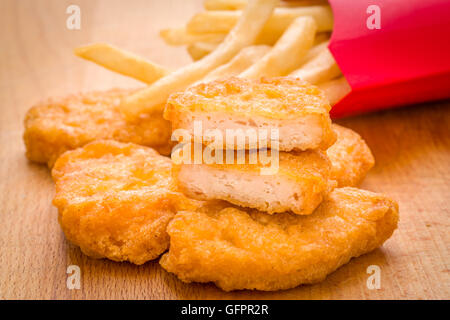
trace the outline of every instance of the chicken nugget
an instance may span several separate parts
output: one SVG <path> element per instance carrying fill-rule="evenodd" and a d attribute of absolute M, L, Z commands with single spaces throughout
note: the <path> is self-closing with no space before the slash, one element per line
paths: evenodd
<path fill-rule="evenodd" d="M 245 132 L 249 129 L 256 131 L 259 146 L 272 147 L 272 140 L 277 140 L 279 150 L 284 151 L 313 149 L 320 148 L 325 150 L 335 142 L 336 136 L 332 129 L 329 114 L 330 106 L 325 96 L 321 90 L 299 79 L 286 77 L 270 78 L 263 77 L 258 80 L 231 77 L 193 86 L 182 92 L 172 94 L 168 99 L 164 113 L 165 119 L 171 121 L 173 130 L 184 129 L 197 141 L 203 137 L 203 132 L 211 130 L 219 130 L 224 138 L 224 142 L 229 143 L 226 138 L 228 130 Z M 196 128 L 196 124 L 201 124 L 201 132 Z M 251 148 L 246 142 L 245 148 Z M 272 131 L 276 130 L 276 137 Z"/>
<path fill-rule="evenodd" d="M 333 129 L 337 135 L 337 141 L 327 150 L 327 154 L 332 163 L 331 178 L 337 181 L 339 187 L 351 186 L 355 186 L 359 184 L 373 166 L 375 162 L 374 158 L 369 148 L 363 139 L 357 133 L 350 129 L 334 124 L 333 125 Z"/>
<path fill-rule="evenodd" d="M 224 204 L 208 204 L 195 211 L 179 212 L 167 227 L 170 238 L 170 251 L 161 257 L 160 263 L 164 269 L 175 274 L 184 282 L 213 282 L 219 287 L 227 291 L 240 289 L 275 290 L 292 288 L 302 284 L 315 283 L 324 280 L 326 276 L 353 258 L 371 251 L 380 246 L 390 237 L 397 226 L 398 218 L 398 205 L 385 196 L 349 187 L 334 189 L 313 214 L 306 216 L 283 213 L 271 215 L 252 210 L 244 210 Z"/>
<path fill-rule="evenodd" d="M 52 176 L 56 184 L 56 193 L 53 203 L 59 210 L 59 222 L 68 240 L 79 246 L 86 255 L 96 258 L 106 258 L 116 261 L 127 261 L 137 264 L 142 264 L 157 257 L 167 249 L 169 242 L 166 227 L 177 211 L 194 207 L 195 203 L 179 193 L 171 177 L 172 160 L 159 154 L 151 148 L 128 143 L 122 143 L 112 140 L 93 141 L 80 148 L 65 152 L 56 162 L 52 170 Z"/>
<path fill-rule="evenodd" d="M 331 164 L 324 151 L 318 150 L 309 150 L 301 152 L 273 152 L 273 150 L 257 150 L 245 151 L 239 164 L 241 157 L 233 150 L 214 150 L 223 154 L 219 159 L 215 158 L 208 165 L 205 160 L 197 164 L 193 161 L 178 164 L 174 157 L 175 153 L 171 155 L 175 163 L 173 173 L 174 177 L 181 191 L 192 198 L 200 200 L 225 200 L 237 205 L 257 209 L 270 214 L 289 211 L 302 215 L 311 214 L 322 201 L 326 194 L 335 187 L 336 183 L 329 180 Z M 226 153 L 232 151 L 232 157 L 227 158 Z M 217 160 L 221 160 L 219 164 Z"/>
<path fill-rule="evenodd" d="M 163 119 L 161 114 L 144 115 L 134 123 L 129 123 L 117 108 L 122 98 L 130 94 L 133 90 L 114 89 L 106 91 L 101 91 L 68 96 L 56 99 L 50 99 L 31 108 L 26 115 L 24 139 L 27 157 L 33 162 L 46 163 L 51 167 L 56 159 L 65 151 L 74 149 L 82 146 L 89 142 L 100 139 L 112 139 L 123 142 L 131 142 L 152 147 L 164 155 L 169 155 L 171 148 L 170 138 L 171 134 L 171 127 L 169 122 Z"/>

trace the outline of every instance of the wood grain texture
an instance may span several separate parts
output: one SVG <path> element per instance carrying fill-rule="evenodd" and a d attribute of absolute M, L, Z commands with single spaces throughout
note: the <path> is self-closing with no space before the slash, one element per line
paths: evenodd
<path fill-rule="evenodd" d="M 0 299 L 102 299 L 106 298 L 161 299 L 360 299 L 442 299 L 450 297 L 449 251 L 450 237 L 449 221 L 450 211 L 450 102 L 433 103 L 345 119 L 338 122 L 359 132 L 366 140 L 374 153 L 377 163 L 363 184 L 362 188 L 387 194 L 399 202 L 401 218 L 399 228 L 391 239 L 380 249 L 352 261 L 331 275 L 322 283 L 274 293 L 243 291 L 224 293 L 211 284 L 185 284 L 163 270 L 156 261 L 140 266 L 88 258 L 66 241 L 58 225 L 56 209 L 51 205 L 54 187 L 46 167 L 28 163 L 25 157 L 22 139 L 24 114 L 31 105 L 46 97 L 87 90 L 137 86 L 137 82 L 115 74 L 77 58 L 71 52 L 78 45 L 99 41 L 108 42 L 146 57 L 170 68 L 176 68 L 191 61 L 184 49 L 166 46 L 158 37 L 159 29 L 170 26 L 182 26 L 194 12 L 201 10 L 201 3 L 197 1 L 117 0 L 74 1 L 56 0 L 1 0 L 0 5 L 0 114 Z M 66 30 L 66 7 L 75 2 L 81 7 L 82 19 L 81 31 Z M 80 290 L 67 290 L 66 285 L 66 267 L 73 264 L 80 266 L 82 273 L 82 286 Z M 369 290 L 366 285 L 368 275 L 365 271 L 369 265 L 379 265 L 381 269 L 381 290 Z"/>

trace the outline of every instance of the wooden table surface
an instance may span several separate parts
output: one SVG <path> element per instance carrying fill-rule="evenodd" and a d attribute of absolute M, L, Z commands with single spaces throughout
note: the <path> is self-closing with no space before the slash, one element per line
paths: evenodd
<path fill-rule="evenodd" d="M 25 159 L 22 139 L 24 114 L 31 105 L 47 97 L 80 91 L 123 86 L 129 87 L 136 86 L 137 82 L 112 73 L 75 57 L 71 52 L 74 47 L 91 42 L 108 42 L 141 55 L 174 69 L 188 63 L 190 59 L 183 48 L 168 47 L 158 37 L 159 29 L 170 26 L 182 26 L 193 14 L 202 9 L 199 1 L 137 0 L 79 0 L 75 1 L 57 0 L 1 0 L 0 8 L 0 147 L 0 299 L 101 299 L 105 298 L 162 299 L 341 299 L 445 299 L 450 297 L 449 249 L 450 239 L 449 219 L 450 213 L 450 102 L 432 103 L 345 119 L 339 122 L 357 131 L 364 137 L 374 153 L 377 163 L 361 187 L 370 190 L 387 194 L 398 201 L 400 206 L 400 221 L 398 229 L 382 248 L 352 261 L 338 270 L 321 283 L 278 292 L 262 292 L 242 291 L 226 293 L 209 284 L 185 284 L 163 270 L 156 261 L 139 266 L 102 260 L 93 260 L 83 255 L 79 249 L 66 241 L 57 221 L 57 210 L 51 205 L 54 189 L 48 168 L 30 163 Z M 66 7 L 74 2 L 81 7 L 81 30 L 66 29 Z M 82 275 L 81 290 L 69 290 L 66 286 L 66 270 L 69 265 L 79 265 Z M 369 290 L 366 284 L 368 276 L 366 268 L 372 264 L 381 267 L 381 289 Z"/>

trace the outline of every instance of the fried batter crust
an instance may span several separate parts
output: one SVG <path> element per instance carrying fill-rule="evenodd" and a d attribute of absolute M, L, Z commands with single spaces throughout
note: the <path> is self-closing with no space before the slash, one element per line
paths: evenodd
<path fill-rule="evenodd" d="M 259 80 L 252 80 L 236 77 L 230 77 L 196 85 L 189 88 L 183 92 L 175 93 L 170 96 L 166 113 L 170 113 L 172 107 L 181 110 L 208 112 L 224 111 L 229 113 L 245 115 L 247 114 L 258 115 L 274 119 L 293 119 L 311 113 L 329 112 L 330 106 L 323 92 L 318 88 L 296 78 L 284 77 L 267 78 L 263 77 Z"/>
<path fill-rule="evenodd" d="M 275 290 L 286 289 L 323 280 L 327 275 L 346 263 L 353 257 L 359 256 L 380 246 L 390 237 L 397 226 L 398 216 L 398 204 L 384 196 L 353 188 L 347 187 L 334 190 L 312 215 L 302 216 L 286 213 L 270 215 L 256 211 L 247 211 L 222 203 L 207 204 L 196 211 L 185 211 L 177 214 L 168 227 L 170 238 L 170 250 L 160 259 L 160 264 L 168 271 L 174 273 L 184 282 L 213 282 L 225 291 L 240 289 Z"/>
<path fill-rule="evenodd" d="M 97 258 L 105 257 L 115 261 L 129 261 L 138 265 L 156 258 L 167 249 L 169 242 L 166 227 L 177 211 L 194 208 L 196 203 L 179 193 L 171 177 L 172 162 L 169 158 L 159 155 L 154 149 L 129 143 L 125 144 L 111 140 L 91 142 L 81 148 L 65 152 L 56 162 L 52 171 L 52 176 L 56 184 L 56 193 L 53 203 L 59 210 L 59 222 L 68 240 L 79 246 L 86 255 Z"/>
<path fill-rule="evenodd" d="M 72 95 L 56 99 L 50 99 L 31 108 L 25 116 L 25 126 L 24 139 L 27 157 L 33 162 L 46 163 L 51 167 L 59 155 L 68 150 L 72 150 L 92 141 L 100 139 L 112 139 L 123 142 L 130 142 L 153 147 L 162 154 L 169 155 L 171 148 L 170 138 L 171 134 L 171 126 L 169 122 L 163 119 L 161 114 L 145 115 L 135 123 L 128 123 L 117 107 L 124 96 L 130 94 L 134 90 L 116 89 L 102 91 Z"/>
<path fill-rule="evenodd" d="M 337 181 L 338 187 L 353 186 L 357 186 L 362 180 L 370 169 L 374 166 L 375 160 L 369 148 L 363 139 L 357 133 L 350 129 L 334 124 L 333 125 L 333 129 L 337 135 L 336 143 L 331 146 L 327 151 L 327 154 L 332 163 L 331 177 L 330 178 Z"/>

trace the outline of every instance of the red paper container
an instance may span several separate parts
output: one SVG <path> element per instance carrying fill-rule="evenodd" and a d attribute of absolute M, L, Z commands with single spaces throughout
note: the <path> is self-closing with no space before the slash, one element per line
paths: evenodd
<path fill-rule="evenodd" d="M 332 108 L 332 117 L 340 117 L 348 115 L 427 101 L 450 98 L 450 0 L 329 0 L 334 14 L 334 28 L 329 47 L 344 75 L 352 88 L 351 92 Z"/>

